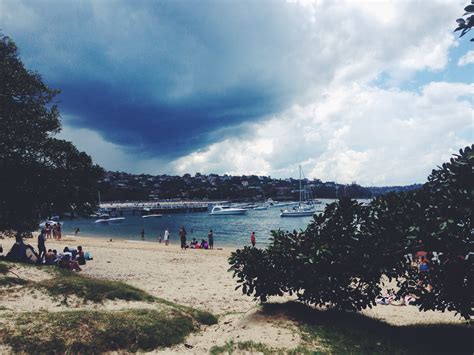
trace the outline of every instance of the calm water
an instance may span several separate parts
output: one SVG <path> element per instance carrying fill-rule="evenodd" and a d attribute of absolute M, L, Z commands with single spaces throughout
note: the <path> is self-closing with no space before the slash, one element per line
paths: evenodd
<path fill-rule="evenodd" d="M 281 208 L 271 208 L 262 211 L 249 210 L 246 215 L 220 216 L 210 215 L 206 212 L 183 213 L 166 215 L 160 218 L 143 218 L 139 216 L 125 216 L 125 220 L 120 223 L 113 224 L 96 224 L 93 219 L 86 219 L 64 220 L 62 228 L 64 234 L 73 234 L 76 228 L 80 228 L 80 235 L 91 237 L 136 240 L 141 240 L 141 230 L 145 229 L 145 240 L 156 242 L 159 235 L 164 233 L 165 228 L 169 228 L 171 235 L 171 243 L 179 243 L 179 237 L 178 232 L 181 226 L 186 226 L 188 242 L 194 237 L 199 240 L 206 237 L 209 229 L 213 230 L 215 247 L 224 246 L 241 246 L 250 244 L 250 233 L 255 230 L 257 245 L 266 245 L 270 236 L 270 231 L 278 229 L 293 231 L 305 228 L 313 217 L 303 217 L 283 218 L 279 216 Z M 334 200 L 322 200 L 324 205 Z"/>

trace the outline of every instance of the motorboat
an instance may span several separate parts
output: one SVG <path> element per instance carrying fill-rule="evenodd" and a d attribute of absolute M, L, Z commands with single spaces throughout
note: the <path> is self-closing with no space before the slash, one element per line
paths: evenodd
<path fill-rule="evenodd" d="M 104 224 L 113 223 L 119 223 L 126 219 L 123 217 L 109 217 L 108 214 L 106 218 L 101 218 L 96 220 L 95 223 L 100 223 Z"/>
<path fill-rule="evenodd" d="M 162 214 L 149 214 L 145 215 L 142 215 L 142 218 L 159 218 L 163 216 Z"/>
<path fill-rule="evenodd" d="M 246 214 L 247 210 L 243 208 L 238 208 L 227 206 L 214 206 L 209 214 L 214 215 L 241 215 Z"/>
<path fill-rule="evenodd" d="M 268 206 L 264 205 L 260 205 L 262 206 L 258 206 L 253 209 L 255 210 L 267 210 L 268 208 Z"/>

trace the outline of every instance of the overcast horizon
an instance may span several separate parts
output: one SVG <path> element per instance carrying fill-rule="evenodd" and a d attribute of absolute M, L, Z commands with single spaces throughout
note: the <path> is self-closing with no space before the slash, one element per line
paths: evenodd
<path fill-rule="evenodd" d="M 72 142 L 106 169 L 133 173 L 181 175 L 188 173 L 271 176 L 275 178 L 297 177 L 300 163 L 308 178 L 371 186 L 406 185 L 425 182 L 432 169 L 446 161 L 461 148 L 473 143 L 474 49 L 470 33 L 461 39 L 453 31 L 467 1 L 326 1 L 322 0 L 286 1 L 138 1 L 112 0 L 76 2 L 0 0 L 0 31 L 14 40 L 19 47 L 21 59 L 29 70 L 38 71 L 49 86 L 62 91 L 57 97 L 64 127 L 59 136 Z"/>

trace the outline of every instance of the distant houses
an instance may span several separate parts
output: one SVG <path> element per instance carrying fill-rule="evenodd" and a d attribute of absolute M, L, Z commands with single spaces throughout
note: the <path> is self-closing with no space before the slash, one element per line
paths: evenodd
<path fill-rule="evenodd" d="M 299 181 L 293 178 L 281 179 L 275 179 L 268 176 L 237 176 L 212 174 L 208 175 L 197 173 L 193 176 L 189 173 L 181 176 L 139 174 L 141 175 L 108 171 L 100 182 L 100 193 L 103 201 L 129 201 L 136 200 L 147 201 L 169 199 L 215 200 L 258 201 L 269 198 L 276 200 L 293 200 L 298 198 Z M 406 186 L 378 187 L 362 187 L 354 182 L 350 185 L 338 184 L 332 181 L 324 182 L 319 179 L 305 179 L 305 185 L 313 198 L 334 198 L 344 196 L 355 198 L 369 198 L 393 191 L 400 191 L 418 189 L 421 185 L 417 184 Z"/>

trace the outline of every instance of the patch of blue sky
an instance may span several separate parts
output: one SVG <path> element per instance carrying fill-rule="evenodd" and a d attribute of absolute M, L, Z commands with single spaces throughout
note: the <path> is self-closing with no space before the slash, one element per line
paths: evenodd
<path fill-rule="evenodd" d="M 440 70 L 422 70 L 417 72 L 407 80 L 400 82 L 395 82 L 396 86 L 399 90 L 419 92 L 422 88 L 424 86 L 432 82 L 440 82 L 461 83 L 470 84 L 474 82 L 474 64 L 469 64 L 462 66 L 458 65 L 459 59 L 463 56 L 470 50 L 474 50 L 474 43 L 469 41 L 470 37 L 463 38 L 462 38 L 457 41 L 457 46 L 451 48 L 449 52 L 449 58 L 446 67 Z M 389 72 L 382 72 L 372 84 L 383 89 L 394 88 L 394 81 Z"/>

